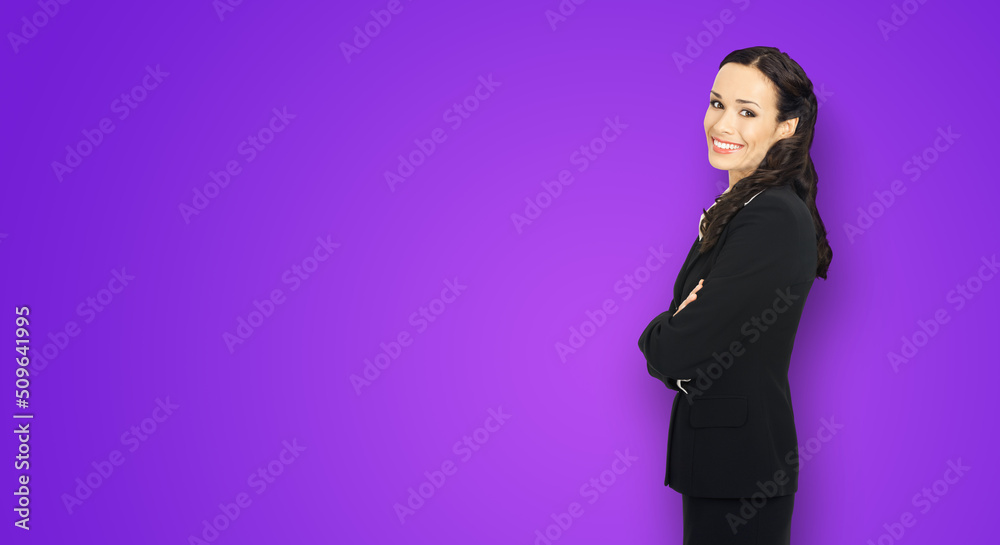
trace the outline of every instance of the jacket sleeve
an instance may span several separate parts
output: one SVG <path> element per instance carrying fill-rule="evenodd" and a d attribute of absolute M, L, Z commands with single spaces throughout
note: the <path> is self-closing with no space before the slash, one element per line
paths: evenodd
<path fill-rule="evenodd" d="M 649 373 L 658 379 L 696 379 L 698 371 L 715 361 L 715 356 L 731 350 L 735 341 L 746 347 L 744 331 L 753 324 L 749 321 L 773 305 L 776 297 L 796 281 L 795 255 L 789 250 L 795 247 L 796 223 L 792 212 L 775 199 L 755 199 L 732 218 L 723 237 L 716 260 L 695 299 L 675 316 L 675 306 L 653 318 L 641 334 L 637 344 L 646 359 Z M 667 386 L 676 389 L 666 380 Z"/>
<path fill-rule="evenodd" d="M 660 380 L 670 389 L 677 391 L 681 390 L 676 387 L 675 383 L 671 378 L 666 376 L 661 373 L 647 360 L 647 370 L 651 376 Z M 671 315 L 676 311 L 677 305 L 676 301 L 672 301 L 668 311 L 663 314 Z M 643 347 L 640 343 L 640 349 Z"/>

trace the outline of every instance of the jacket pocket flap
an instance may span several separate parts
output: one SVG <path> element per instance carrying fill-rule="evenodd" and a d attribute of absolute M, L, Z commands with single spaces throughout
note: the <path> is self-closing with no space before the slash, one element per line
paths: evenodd
<path fill-rule="evenodd" d="M 739 427 L 744 425 L 747 419 L 748 407 L 747 397 L 742 396 L 713 396 L 699 398 L 692 406 L 690 412 L 690 425 L 695 428 L 716 427 Z"/>

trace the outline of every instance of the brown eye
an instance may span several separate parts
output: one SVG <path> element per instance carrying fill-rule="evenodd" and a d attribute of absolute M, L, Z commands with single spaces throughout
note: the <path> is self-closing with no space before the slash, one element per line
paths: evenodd
<path fill-rule="evenodd" d="M 755 113 L 748 109 L 741 110 L 741 114 L 743 117 L 756 117 Z M 721 102 L 717 100 L 713 99 L 710 102 L 710 107 L 714 107 L 717 102 L 721 107 Z M 748 115 L 742 115 L 745 111 Z"/>

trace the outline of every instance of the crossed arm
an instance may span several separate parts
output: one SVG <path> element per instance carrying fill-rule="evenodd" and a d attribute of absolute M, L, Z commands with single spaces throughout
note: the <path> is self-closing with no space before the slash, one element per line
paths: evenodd
<path fill-rule="evenodd" d="M 692 380 L 691 378 L 675 379 L 671 379 L 661 374 L 647 361 L 647 369 L 651 375 L 665 383 L 668 388 L 681 391 L 686 394 L 688 393 L 681 383 Z M 675 316 L 689 304 L 697 299 L 697 293 L 703 285 L 705 279 L 700 279 L 698 284 L 692 290 L 688 296 L 674 312 L 674 301 L 671 302 L 670 312 L 672 311 L 671 316 Z"/>
<path fill-rule="evenodd" d="M 759 198 L 735 215 L 731 221 L 728 235 L 709 274 L 677 309 L 674 301 L 668 310 L 655 317 L 643 331 L 638 341 L 638 347 L 646 358 L 648 373 L 676 391 L 675 380 L 693 379 L 713 361 L 713 355 L 730 349 L 733 343 L 742 340 L 741 328 L 754 316 L 771 306 L 776 290 L 789 286 L 788 248 L 794 247 L 796 235 L 793 213 L 775 201 Z"/>

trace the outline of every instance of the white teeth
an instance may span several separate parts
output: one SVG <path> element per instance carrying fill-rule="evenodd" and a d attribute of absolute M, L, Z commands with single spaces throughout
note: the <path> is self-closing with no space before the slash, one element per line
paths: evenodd
<path fill-rule="evenodd" d="M 723 143 L 713 138 L 713 143 L 720 148 L 724 149 L 733 150 L 739 149 L 743 147 L 743 146 L 734 145 L 730 144 Z"/>

